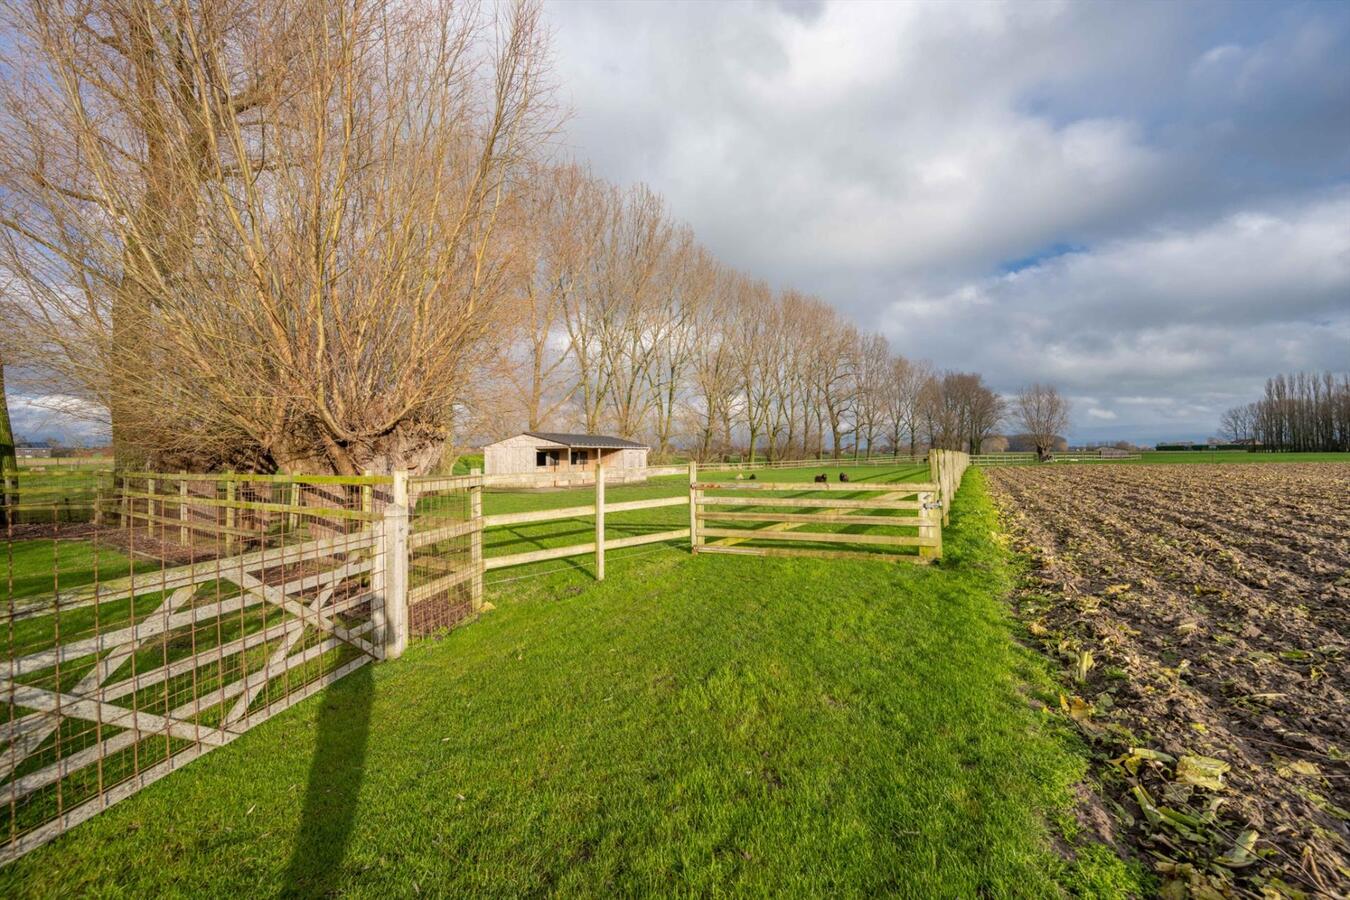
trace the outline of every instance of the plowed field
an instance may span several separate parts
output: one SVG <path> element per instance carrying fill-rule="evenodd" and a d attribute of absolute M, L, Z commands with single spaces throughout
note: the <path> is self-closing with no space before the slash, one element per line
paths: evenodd
<path fill-rule="evenodd" d="M 1083 812 L 1102 836 L 1144 858 L 1161 877 L 1164 893 L 1188 890 L 1199 897 L 1296 893 L 1345 897 L 1350 887 L 1350 721 L 1346 677 L 1350 672 L 1350 465 L 1332 463 L 1282 466 L 1022 467 L 987 470 L 1015 546 L 1030 562 L 1013 600 L 1032 641 L 1064 664 L 1066 687 L 1060 710 L 1078 722 L 1093 749 L 1102 793 Z"/>

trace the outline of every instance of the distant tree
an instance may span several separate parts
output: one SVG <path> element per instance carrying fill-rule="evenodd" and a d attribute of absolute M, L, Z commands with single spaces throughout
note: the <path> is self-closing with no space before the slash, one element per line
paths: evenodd
<path fill-rule="evenodd" d="M 1032 439 L 1035 451 L 1042 460 L 1049 455 L 1059 434 L 1067 430 L 1070 404 L 1053 385 L 1036 383 L 1022 389 L 1014 399 L 1012 406 L 1014 419 Z"/>
<path fill-rule="evenodd" d="M 1037 440 L 1035 436 L 1022 432 L 1007 435 L 1008 451 L 1021 453 L 1028 452 L 1036 452 L 1037 446 Z M 1054 435 L 1050 442 L 1049 449 L 1054 452 L 1063 452 L 1068 450 L 1068 441 L 1063 435 Z"/>
<path fill-rule="evenodd" d="M 1002 435 L 992 435 L 984 440 L 979 448 L 979 452 L 984 453 L 999 453 L 1007 451 L 1009 446 L 1009 442 L 1007 437 Z"/>
<path fill-rule="evenodd" d="M 932 365 L 925 361 L 916 362 L 898 356 L 892 361 L 886 389 L 887 416 L 893 453 L 899 453 L 903 442 L 907 441 L 910 457 L 915 454 L 919 433 L 924 386 L 932 379 Z"/>
<path fill-rule="evenodd" d="M 1234 443 L 1247 443 L 1251 442 L 1258 412 L 1257 404 L 1251 403 L 1230 408 L 1221 416 L 1220 424 L 1222 433 L 1228 440 Z"/>

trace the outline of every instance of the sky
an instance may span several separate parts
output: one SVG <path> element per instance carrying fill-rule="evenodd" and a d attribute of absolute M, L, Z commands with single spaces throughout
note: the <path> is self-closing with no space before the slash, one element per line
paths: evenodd
<path fill-rule="evenodd" d="M 558 98 L 569 114 L 557 149 L 619 184 L 650 184 L 720 259 L 758 278 L 821 295 L 864 328 L 885 333 L 896 352 L 948 369 L 980 371 L 1002 393 L 1038 380 L 1054 382 L 1074 400 L 1070 437 L 1076 441 L 1203 439 L 1217 433 L 1222 410 L 1257 397 L 1267 376 L 1289 370 L 1350 370 L 1350 3 L 1224 3 L 896 2 L 571 2 L 548 3 Z M 11 409 L 18 434 L 98 441 L 86 425 L 11 390 Z"/>
<path fill-rule="evenodd" d="M 1296 369 L 1350 371 L 1350 4 L 851 2 L 556 2 L 547 6 L 560 99 L 569 111 L 560 149 L 614 182 L 650 184 L 721 260 L 772 284 L 817 293 L 864 328 L 885 333 L 897 352 L 946 368 L 979 371 L 1003 393 L 1037 380 L 1054 382 L 1073 399 L 1071 439 L 1152 441 L 1209 437 L 1226 407 L 1257 398 L 1266 376 Z"/>

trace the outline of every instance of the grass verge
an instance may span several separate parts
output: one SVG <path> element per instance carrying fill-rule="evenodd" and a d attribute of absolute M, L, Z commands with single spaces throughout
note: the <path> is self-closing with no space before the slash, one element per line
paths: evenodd
<path fill-rule="evenodd" d="M 1070 733 L 1027 701 L 1053 693 L 1042 662 L 1013 643 L 1002 599 L 1010 585 L 1009 558 L 994 538 L 997 523 L 980 474 L 972 470 L 954 508 L 942 567 L 920 568 L 868 562 L 699 556 L 669 548 L 596 584 L 580 571 L 564 571 L 495 591 L 496 612 L 439 640 L 421 641 L 400 661 L 362 669 L 310 700 L 0 871 L 4 896 L 316 894 L 514 896 L 527 893 L 977 896 L 1126 895 L 1140 890 L 1134 870 L 1089 844 L 1069 863 L 1062 851 L 1078 842 L 1071 793 L 1085 766 Z"/>

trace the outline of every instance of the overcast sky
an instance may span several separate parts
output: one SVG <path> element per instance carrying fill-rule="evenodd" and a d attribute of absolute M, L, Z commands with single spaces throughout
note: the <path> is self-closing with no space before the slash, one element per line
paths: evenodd
<path fill-rule="evenodd" d="M 1350 4 L 782 2 L 770 3 L 554 3 L 549 8 L 562 99 L 571 109 L 564 150 L 614 181 L 650 183 L 721 259 L 760 278 L 818 293 L 865 327 L 886 333 L 897 351 L 944 367 L 979 370 L 1001 391 L 1040 378 L 1058 383 L 1074 397 L 1074 438 L 1201 439 L 1215 432 L 1222 409 L 1256 397 L 1267 374 L 1294 369 L 1350 369 Z"/>

